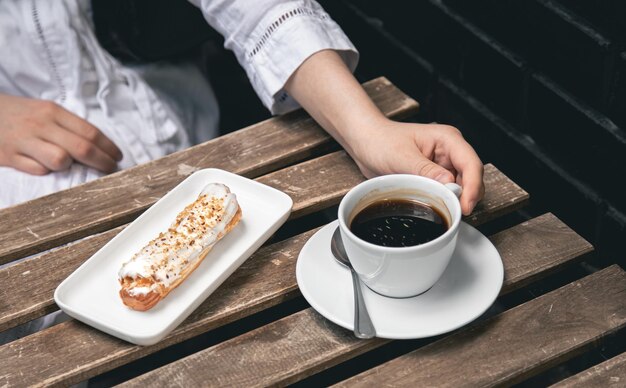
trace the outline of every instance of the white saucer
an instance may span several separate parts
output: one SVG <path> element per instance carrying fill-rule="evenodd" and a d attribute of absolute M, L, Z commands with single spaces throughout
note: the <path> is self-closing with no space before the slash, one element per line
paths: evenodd
<path fill-rule="evenodd" d="M 423 338 L 442 334 L 456 329 L 476 319 L 490 307 L 498 295 L 502 286 L 504 273 L 501 258 L 493 244 L 479 231 L 461 222 L 456 250 L 448 267 L 438 282 L 427 293 L 411 298 L 399 299 L 384 297 L 363 286 L 364 299 L 379 338 L 404 339 Z M 324 227 L 311 237 L 302 249 L 297 262 L 296 273 L 297 281 L 302 294 L 312 307 L 329 320 L 347 329 L 353 330 L 354 310 L 353 290 L 350 271 L 335 261 L 330 250 L 330 239 L 339 222 L 335 221 Z"/>

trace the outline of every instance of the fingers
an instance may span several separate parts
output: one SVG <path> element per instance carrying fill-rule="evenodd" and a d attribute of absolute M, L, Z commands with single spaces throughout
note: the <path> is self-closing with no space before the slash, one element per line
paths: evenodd
<path fill-rule="evenodd" d="M 78 135 L 71 131 L 58 127 L 54 127 L 47 131 L 43 136 L 44 140 L 50 143 L 57 145 L 66 151 L 72 159 L 106 173 L 115 171 L 117 165 L 116 161 L 110 154 L 105 152 L 95 144 Z"/>
<path fill-rule="evenodd" d="M 37 161 L 27 156 L 17 154 L 12 157 L 12 167 L 16 169 L 32 175 L 45 175 L 51 171 L 43 165 Z"/>
<path fill-rule="evenodd" d="M 455 182 L 464 187 L 460 199 L 462 212 L 465 216 L 470 214 L 478 201 L 483 198 L 484 190 L 482 177 L 483 173 L 483 166 L 476 155 L 477 162 L 471 158 L 465 164 L 461 163 L 462 167 L 454 168 L 450 171 L 443 167 L 423 157 L 417 162 L 417 174 L 423 176 L 436 180 L 443 184 Z M 457 178 L 455 181 L 455 174 Z"/>
<path fill-rule="evenodd" d="M 43 166 L 50 171 L 61 171 L 69 168 L 72 163 L 72 158 L 68 152 L 62 148 L 56 145 L 37 138 L 34 138 L 29 141 L 24 143 L 19 150 L 21 156 L 29 158 Z"/>
<path fill-rule="evenodd" d="M 460 174 L 461 180 L 461 185 L 463 188 L 463 192 L 461 198 L 460 197 L 462 210 L 464 215 L 469 215 L 473 210 L 476 205 L 484 196 L 483 173 L 483 167 L 482 164 L 473 168 L 467 168 L 463 174 Z"/>
<path fill-rule="evenodd" d="M 82 153 L 87 161 L 76 159 L 97 169 L 101 169 L 102 157 L 102 153 L 106 154 L 108 158 L 119 162 L 123 156 L 119 148 L 107 137 L 98 129 L 81 118 L 60 107 L 55 117 L 55 121 L 62 127 L 69 130 L 95 146 L 100 152 L 91 151 Z"/>
<path fill-rule="evenodd" d="M 0 94 L 0 165 L 14 168 L 38 175 L 67 169 L 74 160 L 104 172 L 110 172 L 116 169 L 116 161 L 122 160 L 122 155 L 118 147 L 94 126 L 51 101 L 39 100 Z"/>
<path fill-rule="evenodd" d="M 432 179 L 436 180 L 443 184 L 455 182 L 455 177 L 452 172 L 421 155 L 417 155 L 417 159 L 413 173 L 422 176 L 428 177 Z"/>
<path fill-rule="evenodd" d="M 477 203 L 481 200 L 484 194 L 483 173 L 484 171 L 483 164 L 474 150 L 470 145 L 460 137 L 450 148 L 450 159 L 457 172 L 457 182 L 464 188 L 460 199 L 462 211 L 464 215 L 469 215 L 472 211 Z"/>

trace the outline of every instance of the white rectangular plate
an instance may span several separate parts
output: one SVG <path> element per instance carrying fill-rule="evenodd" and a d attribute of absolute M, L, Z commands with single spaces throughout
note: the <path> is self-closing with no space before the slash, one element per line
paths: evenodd
<path fill-rule="evenodd" d="M 69 315 L 98 329 L 127 341 L 141 345 L 150 345 L 159 341 L 175 328 L 192 312 L 285 222 L 291 210 L 293 200 L 285 193 L 249 179 L 219 169 L 206 169 L 195 172 L 163 197 L 97 252 L 62 282 L 55 291 L 54 298 L 58 306 Z M 162 231 L 166 231 L 177 215 L 187 205 L 195 200 L 205 185 L 212 182 L 225 183 L 236 196 L 242 210 L 242 219 L 234 229 L 215 245 L 195 271 L 177 288 L 150 310 L 143 312 L 132 310 L 123 304 L 119 295 L 120 287 L 117 274 L 122 264 Z"/>

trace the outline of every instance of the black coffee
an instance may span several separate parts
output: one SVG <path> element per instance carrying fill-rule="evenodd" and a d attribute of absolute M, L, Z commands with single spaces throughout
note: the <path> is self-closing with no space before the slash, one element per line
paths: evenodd
<path fill-rule="evenodd" d="M 372 203 L 358 213 L 351 222 L 350 229 L 357 237 L 374 244 L 389 247 L 407 247 L 425 243 L 434 239 L 446 232 L 449 227 L 445 218 L 439 210 L 423 203 L 405 199 L 387 199 Z"/>

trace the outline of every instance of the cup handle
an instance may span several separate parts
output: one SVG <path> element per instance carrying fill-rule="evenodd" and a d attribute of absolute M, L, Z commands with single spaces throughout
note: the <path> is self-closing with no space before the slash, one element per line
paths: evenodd
<path fill-rule="evenodd" d="M 455 183 L 448 183 L 444 185 L 450 190 L 458 197 L 460 197 L 462 192 L 462 187 L 459 185 Z"/>

